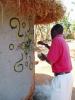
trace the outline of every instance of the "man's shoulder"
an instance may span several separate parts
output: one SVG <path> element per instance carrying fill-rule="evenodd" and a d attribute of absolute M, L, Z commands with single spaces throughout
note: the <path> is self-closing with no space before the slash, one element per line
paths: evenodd
<path fill-rule="evenodd" d="M 54 37 L 53 44 L 57 45 L 61 44 L 59 45 L 62 45 L 67 42 L 65 41 L 64 37 L 59 37 L 58 35 L 55 39 Z"/>

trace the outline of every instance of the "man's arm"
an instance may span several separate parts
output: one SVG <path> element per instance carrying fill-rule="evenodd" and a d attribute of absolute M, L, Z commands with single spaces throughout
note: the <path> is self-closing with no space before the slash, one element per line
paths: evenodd
<path fill-rule="evenodd" d="M 49 49 L 51 47 L 49 45 L 41 41 L 39 41 L 38 44 L 43 45 Z"/>
<path fill-rule="evenodd" d="M 48 63 L 52 65 L 57 62 L 60 56 L 61 52 L 59 46 L 59 42 L 60 41 L 56 40 L 54 41 L 53 41 L 50 48 L 49 49 L 47 56 L 46 57 L 43 53 L 42 55 L 41 59 L 42 58 L 41 60 L 46 60 Z"/>
<path fill-rule="evenodd" d="M 41 57 L 37 56 L 39 57 L 40 60 L 45 61 L 50 64 L 50 63 L 47 58 L 46 55 L 45 56 L 42 52 L 40 56 Z"/>

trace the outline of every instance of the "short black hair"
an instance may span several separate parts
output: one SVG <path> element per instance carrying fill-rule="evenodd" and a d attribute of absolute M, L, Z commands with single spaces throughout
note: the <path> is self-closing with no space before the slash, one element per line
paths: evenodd
<path fill-rule="evenodd" d="M 56 35 L 60 34 L 63 34 L 63 26 L 61 24 L 57 24 L 53 26 L 51 30 L 51 34 L 52 40 Z"/>

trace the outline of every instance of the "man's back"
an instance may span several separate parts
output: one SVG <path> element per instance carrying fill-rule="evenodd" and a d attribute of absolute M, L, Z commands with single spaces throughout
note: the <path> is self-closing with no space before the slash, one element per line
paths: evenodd
<path fill-rule="evenodd" d="M 51 47 L 47 56 L 50 61 L 51 59 L 52 65 L 52 71 L 55 72 L 59 73 L 60 72 L 70 72 L 72 68 L 71 60 L 69 50 L 68 44 L 67 44 L 62 35 L 59 35 L 57 36 L 53 39 Z"/>

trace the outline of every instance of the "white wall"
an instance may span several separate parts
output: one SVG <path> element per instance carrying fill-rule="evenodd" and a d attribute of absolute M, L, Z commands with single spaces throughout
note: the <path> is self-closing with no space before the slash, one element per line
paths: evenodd
<path fill-rule="evenodd" d="M 2 12 L 4 13 L 3 18 L 3 23 L 2 20 L 2 14 L 0 14 L 0 100 L 21 100 L 25 98 L 28 94 L 30 88 L 32 84 L 34 79 L 33 80 L 34 74 L 34 66 L 33 64 L 34 60 L 33 43 L 33 39 L 34 35 L 33 28 L 34 28 L 32 23 L 33 23 L 32 17 L 30 16 L 22 17 L 22 16 L 20 17 L 15 14 L 12 15 L 12 8 L 11 11 L 10 16 L 9 13 Z"/>

